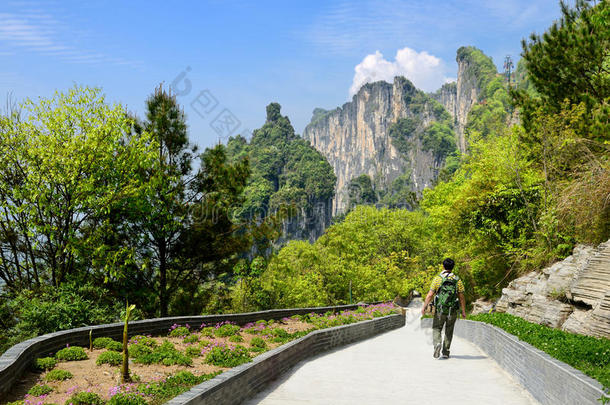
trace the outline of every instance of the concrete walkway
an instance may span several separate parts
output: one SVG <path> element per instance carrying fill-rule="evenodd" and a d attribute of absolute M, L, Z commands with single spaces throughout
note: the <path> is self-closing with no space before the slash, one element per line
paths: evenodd
<path fill-rule="evenodd" d="M 250 405 L 259 404 L 269 405 L 292 404 L 370 405 L 379 404 L 415 404 L 419 405 L 443 403 L 454 405 L 461 404 L 475 405 L 480 404 L 537 404 L 535 400 L 491 359 L 475 346 L 467 341 L 454 336 L 451 350 L 452 358 L 435 360 L 432 356 L 432 343 L 431 330 L 418 327 L 420 302 L 413 302 L 407 313 L 407 326 L 318 356 L 300 363 L 281 378 L 246 404 Z"/>

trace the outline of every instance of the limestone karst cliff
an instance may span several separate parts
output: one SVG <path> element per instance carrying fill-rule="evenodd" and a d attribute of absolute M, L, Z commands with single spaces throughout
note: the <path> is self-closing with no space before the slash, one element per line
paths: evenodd
<path fill-rule="evenodd" d="M 315 110 L 311 123 L 304 130 L 303 137 L 325 156 L 333 168 L 337 178 L 335 198 L 333 202 L 333 213 L 337 214 L 345 211 L 348 200 L 348 185 L 351 180 L 363 174 L 369 175 L 379 187 L 387 190 L 398 177 L 407 173 L 414 192 L 419 193 L 425 188 L 432 185 L 443 163 L 444 155 L 432 143 L 426 141 L 425 132 L 433 122 L 451 121 L 450 117 L 439 103 L 419 90 L 409 81 L 403 77 L 396 77 L 393 83 L 377 82 L 364 85 L 351 101 L 332 111 Z M 405 139 L 399 139 L 390 135 L 390 127 L 401 119 L 407 119 L 412 131 L 401 135 Z M 402 142 L 403 148 L 397 148 L 398 142 Z"/>
<path fill-rule="evenodd" d="M 602 337 L 610 338 L 610 241 L 595 247 L 578 245 L 571 256 L 539 272 L 533 272 L 512 281 L 503 291 L 502 296 L 496 304 L 495 311 L 506 312 L 523 318 L 529 321 L 561 329 L 570 332 Z"/>

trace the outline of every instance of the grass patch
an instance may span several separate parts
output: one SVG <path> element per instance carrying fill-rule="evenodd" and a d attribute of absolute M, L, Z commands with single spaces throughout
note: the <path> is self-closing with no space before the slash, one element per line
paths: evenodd
<path fill-rule="evenodd" d="M 610 339 L 598 338 L 570 333 L 526 321 L 521 318 L 505 313 L 471 315 L 467 319 L 488 323 L 498 327 L 541 350 L 553 357 L 568 364 L 600 382 L 605 387 L 610 387 Z"/>

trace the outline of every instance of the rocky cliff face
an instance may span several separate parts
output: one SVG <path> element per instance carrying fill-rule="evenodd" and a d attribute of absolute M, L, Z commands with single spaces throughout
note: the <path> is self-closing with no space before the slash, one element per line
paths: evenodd
<path fill-rule="evenodd" d="M 456 83 L 448 83 L 442 86 L 437 92 L 432 95 L 436 100 L 440 102 L 451 115 L 454 120 L 454 128 L 457 140 L 457 144 L 461 154 L 467 151 L 467 142 L 465 134 L 465 129 L 468 119 L 468 115 L 474 104 L 480 101 L 481 96 L 480 79 L 483 74 L 489 75 L 495 73 L 495 66 L 489 61 L 485 60 L 481 61 L 481 55 L 486 58 L 480 51 L 475 48 L 469 47 L 463 47 L 458 50 L 456 60 L 458 67 L 458 74 Z M 480 66 L 483 62 L 489 70 L 483 73 Z"/>
<path fill-rule="evenodd" d="M 303 137 L 309 141 L 313 147 L 322 153 L 333 167 L 337 180 L 335 198 L 333 204 L 333 213 L 337 214 L 345 211 L 347 205 L 349 192 L 347 186 L 351 180 L 365 173 L 382 184 L 388 185 L 401 174 L 410 172 L 414 191 L 419 193 L 425 188 L 431 186 L 442 163 L 435 156 L 433 152 L 424 150 L 419 139 L 413 139 L 408 153 L 400 153 L 395 146 L 389 134 L 389 127 L 400 118 L 417 117 L 419 130 L 426 127 L 435 120 L 434 101 L 415 88 L 411 82 L 402 77 L 396 77 L 393 83 L 379 82 L 364 85 L 351 101 L 332 111 L 315 110 L 312 121 L 304 130 Z M 415 97 L 418 101 L 417 108 L 412 104 Z"/>
<path fill-rule="evenodd" d="M 540 273 L 534 272 L 514 280 L 503 290 L 503 294 L 496 306 L 496 311 L 509 313 L 531 321 L 570 332 L 602 337 L 610 338 L 610 241 L 596 247 L 577 246 L 571 256 L 545 269 Z"/>

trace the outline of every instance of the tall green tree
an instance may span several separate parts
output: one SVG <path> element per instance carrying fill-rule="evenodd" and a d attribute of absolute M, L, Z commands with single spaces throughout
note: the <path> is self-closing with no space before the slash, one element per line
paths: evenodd
<path fill-rule="evenodd" d="M 110 213 L 118 207 L 131 205 L 145 193 L 143 173 L 152 163 L 152 153 L 155 143 L 146 132 L 131 136 L 131 121 L 121 105 L 107 105 L 99 89 L 75 87 L 65 92 L 58 92 L 50 99 L 40 99 L 37 103 L 27 100 L 21 107 L 24 115 L 10 114 L 0 117 L 0 276 L 7 288 L 16 291 L 50 284 L 57 287 L 71 277 L 91 275 L 94 255 L 98 255 L 99 263 L 108 263 L 114 256 L 125 258 L 129 255 L 99 247 L 104 236 Z"/>

